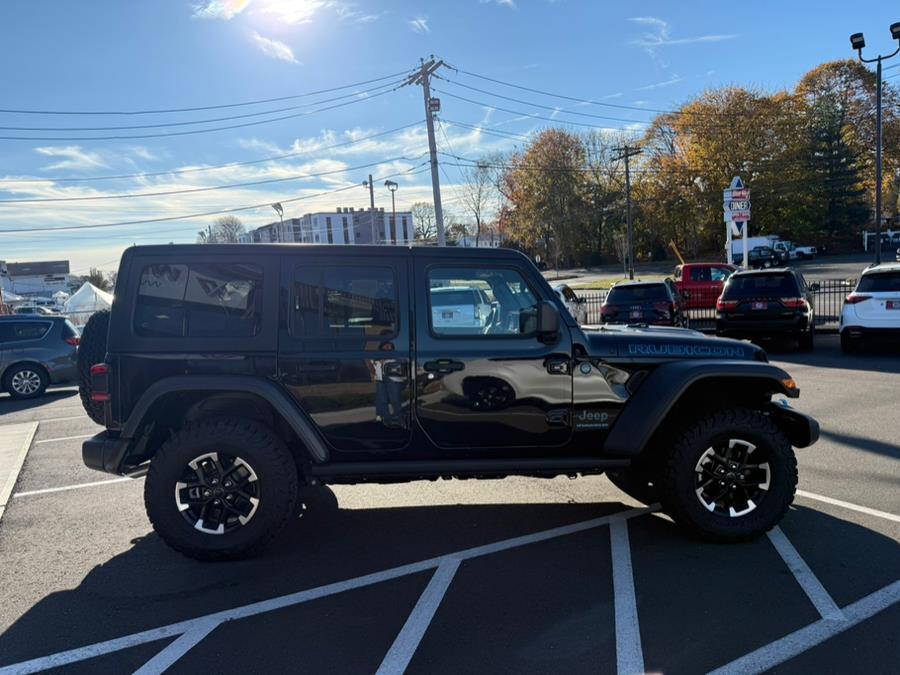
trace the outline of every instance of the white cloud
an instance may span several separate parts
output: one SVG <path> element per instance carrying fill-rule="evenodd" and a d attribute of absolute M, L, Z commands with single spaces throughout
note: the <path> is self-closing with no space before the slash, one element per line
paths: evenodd
<path fill-rule="evenodd" d="M 515 9 L 517 6 L 514 0 L 480 0 L 481 4 L 494 4 L 510 8 Z"/>
<path fill-rule="evenodd" d="M 644 33 L 639 37 L 633 40 L 629 44 L 640 47 L 649 53 L 654 54 L 657 49 L 662 47 L 725 41 L 737 38 L 737 34 L 712 34 L 681 38 L 672 38 L 669 23 L 657 17 L 649 16 L 631 17 L 628 21 L 645 26 L 653 30 Z"/>
<path fill-rule="evenodd" d="M 675 76 L 666 80 L 636 88 L 635 91 L 647 91 L 655 89 L 673 85 L 681 82 L 685 79 L 680 76 L 676 75 Z"/>
<path fill-rule="evenodd" d="M 79 146 L 46 146 L 33 148 L 37 153 L 50 157 L 64 158 L 61 161 L 42 167 L 43 170 L 82 169 L 103 168 L 108 166 L 97 153 L 83 151 Z"/>
<path fill-rule="evenodd" d="M 293 25 L 309 22 L 318 10 L 331 4 L 325 0 L 264 0 L 258 4 L 259 10 L 262 14 L 271 16 L 280 22 Z"/>
<path fill-rule="evenodd" d="M 254 31 L 251 34 L 251 39 L 262 52 L 270 57 L 299 65 L 300 63 L 295 57 L 292 49 L 286 44 L 277 40 L 265 37 Z"/>
<path fill-rule="evenodd" d="M 206 0 L 194 6 L 193 17 L 203 19 L 217 19 L 230 20 L 243 11 L 249 6 L 251 0 Z"/>
<path fill-rule="evenodd" d="M 408 24 L 413 31 L 420 34 L 429 33 L 430 29 L 427 17 L 418 17 L 409 21 L 408 20 Z"/>

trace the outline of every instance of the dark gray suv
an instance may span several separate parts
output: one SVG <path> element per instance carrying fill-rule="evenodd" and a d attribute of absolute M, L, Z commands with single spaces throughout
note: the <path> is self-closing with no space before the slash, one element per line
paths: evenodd
<path fill-rule="evenodd" d="M 75 383 L 77 379 L 77 348 L 80 340 L 78 331 L 69 320 L 61 316 L 14 316 L 0 316 L 0 386 L 14 398 L 33 398 L 43 394 L 48 385 Z"/>

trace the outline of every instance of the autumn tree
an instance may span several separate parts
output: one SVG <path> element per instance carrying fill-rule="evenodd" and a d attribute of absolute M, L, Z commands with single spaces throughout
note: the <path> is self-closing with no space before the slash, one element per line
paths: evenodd
<path fill-rule="evenodd" d="M 90 283 L 97 288 L 104 291 L 109 291 L 111 287 L 109 281 L 109 280 L 102 270 L 91 267 L 89 273 L 86 277 L 86 281 Z"/>
<path fill-rule="evenodd" d="M 218 243 L 236 243 L 240 241 L 240 236 L 245 233 L 245 228 L 242 222 L 238 217 L 231 215 L 227 215 L 218 218 L 209 226 L 207 230 L 199 231 L 197 239 L 197 243 L 205 244 Z"/>
<path fill-rule="evenodd" d="M 435 212 L 433 205 L 428 202 L 420 201 L 412 204 L 410 208 L 413 219 L 415 231 L 415 238 L 420 240 L 429 241 L 437 238 L 437 230 Z"/>

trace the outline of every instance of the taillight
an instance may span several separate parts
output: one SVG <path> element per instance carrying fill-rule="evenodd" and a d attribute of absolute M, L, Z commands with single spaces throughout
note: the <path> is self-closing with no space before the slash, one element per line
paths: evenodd
<path fill-rule="evenodd" d="M 104 402 L 110 400 L 110 396 L 108 384 L 109 376 L 109 366 L 105 363 L 93 364 L 90 369 L 91 389 L 91 400 L 97 402 Z"/>
<path fill-rule="evenodd" d="M 600 310 L 601 316 L 611 316 L 617 313 L 614 307 L 608 306 L 610 305 L 602 304 Z"/>
<path fill-rule="evenodd" d="M 73 336 L 65 338 L 65 342 L 70 345 L 74 346 L 78 346 L 80 343 L 80 337 L 78 336 Z"/>
<path fill-rule="evenodd" d="M 654 310 L 662 314 L 664 318 L 667 318 L 670 314 L 674 313 L 674 305 L 668 302 L 656 302 L 653 306 Z"/>
<path fill-rule="evenodd" d="M 871 296 L 862 294 L 850 293 L 845 299 L 845 304 L 855 304 L 871 299 Z"/>
<path fill-rule="evenodd" d="M 782 305 L 786 308 L 791 309 L 807 309 L 807 304 L 805 298 L 791 298 L 781 298 L 780 301 Z"/>
<path fill-rule="evenodd" d="M 736 310 L 740 302 L 736 300 L 723 300 L 721 297 L 717 299 L 716 306 L 716 311 L 731 311 Z"/>

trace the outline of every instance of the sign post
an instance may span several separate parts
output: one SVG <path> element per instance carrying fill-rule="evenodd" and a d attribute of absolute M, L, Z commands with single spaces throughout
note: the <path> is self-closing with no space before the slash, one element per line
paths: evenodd
<path fill-rule="evenodd" d="M 723 204 L 724 218 L 726 225 L 726 257 L 729 264 L 733 263 L 732 241 L 733 243 L 732 233 L 743 237 L 743 266 L 749 269 L 748 250 L 749 229 L 748 224 L 751 212 L 750 189 L 745 187 L 740 177 L 736 175 L 732 180 L 730 187 L 723 190 Z"/>

